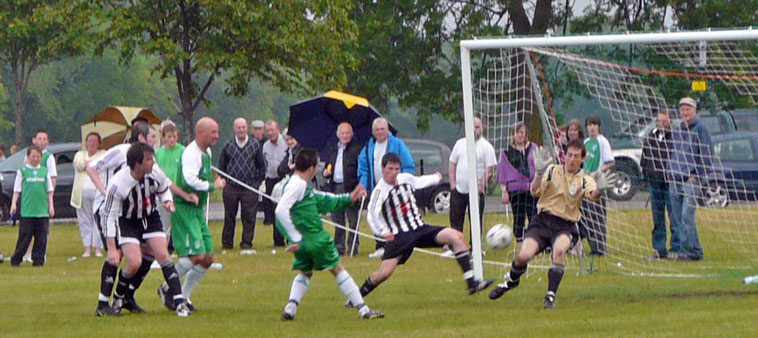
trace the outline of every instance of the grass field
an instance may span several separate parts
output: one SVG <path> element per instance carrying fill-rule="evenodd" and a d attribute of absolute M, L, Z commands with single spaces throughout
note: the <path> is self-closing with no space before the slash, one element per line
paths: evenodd
<path fill-rule="evenodd" d="M 154 270 L 137 293 L 137 299 L 148 312 L 142 315 L 126 314 L 119 318 L 98 318 L 94 316 L 102 258 L 80 258 L 82 251 L 77 227 L 73 225 L 52 226 L 49 240 L 48 261 L 44 268 L 34 268 L 27 264 L 12 269 L 7 258 L 15 247 L 17 227 L 0 226 L 0 248 L 6 256 L 6 262 L 0 265 L 0 334 L 4 337 L 27 336 L 127 336 L 131 335 L 192 337 L 241 336 L 418 336 L 426 337 L 469 336 L 493 337 L 502 336 L 753 336 L 758 328 L 752 320 L 758 316 L 758 286 L 742 284 L 739 276 L 704 278 L 668 278 L 630 277 L 602 270 L 586 276 L 567 271 L 558 293 L 555 311 L 542 310 L 542 301 L 547 285 L 545 273 L 538 270 L 523 280 L 520 287 L 497 301 L 490 301 L 485 294 L 467 296 L 458 266 L 454 261 L 418 253 L 387 282 L 367 297 L 367 304 L 386 313 L 385 320 L 360 321 L 355 310 L 343 308 L 344 300 L 329 272 L 316 273 L 294 322 L 280 322 L 279 317 L 287 299 L 294 272 L 289 270 L 292 257 L 281 250 L 272 255 L 271 227 L 257 225 L 254 256 L 240 256 L 238 249 L 221 252 L 220 245 L 221 223 L 215 222 L 210 225 L 217 247 L 217 261 L 224 265 L 223 270 L 210 270 L 191 298 L 202 311 L 181 319 L 163 307 L 155 293 L 163 275 Z M 343 259 L 343 263 L 359 285 L 380 262 L 365 257 L 374 244 L 364 241 L 360 257 Z M 447 224 L 446 216 L 430 216 L 426 218 L 429 223 Z"/>

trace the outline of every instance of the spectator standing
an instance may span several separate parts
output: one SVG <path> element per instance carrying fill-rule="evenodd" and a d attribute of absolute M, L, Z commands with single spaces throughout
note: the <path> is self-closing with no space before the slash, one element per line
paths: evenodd
<path fill-rule="evenodd" d="M 600 133 L 601 121 L 599 117 L 592 115 L 585 120 L 585 126 L 587 129 L 589 137 L 583 141 L 585 143 L 587 155 L 583 163 L 585 172 L 595 179 L 600 172 L 604 172 L 615 165 L 614 159 L 610 145 L 607 139 Z M 597 255 L 602 256 L 606 254 L 606 235 L 607 231 L 606 226 L 606 197 L 604 195 L 597 201 L 582 200 L 582 219 L 580 222 L 580 230 L 582 230 L 582 236 L 587 238 L 591 251 L 590 255 Z"/>
<path fill-rule="evenodd" d="M 42 151 L 37 145 L 31 145 L 27 151 L 27 158 L 24 166 L 17 170 L 10 211 L 13 215 L 17 210 L 17 203 L 20 196 L 22 200 L 19 233 L 15 251 L 11 258 L 11 265 L 15 267 L 19 266 L 24 254 L 34 238 L 34 243 L 32 253 L 32 260 L 33 266 L 43 266 L 45 262 L 45 257 L 49 227 L 49 217 L 54 216 L 53 197 L 53 188 L 52 179 L 48 170 L 40 165 L 42 157 Z"/>
<path fill-rule="evenodd" d="M 568 143 L 573 140 L 577 139 L 581 141 L 585 139 L 583 130 L 581 122 L 577 119 L 573 119 L 569 121 L 566 130 L 566 137 L 565 142 L 561 143 L 562 150 L 562 154 L 565 156 L 568 147 Z M 561 156 L 561 164 L 565 164 L 565 158 Z"/>
<path fill-rule="evenodd" d="M 94 221 L 94 201 L 97 194 L 97 190 L 94 184 L 87 174 L 86 169 L 90 162 L 97 161 L 105 154 L 105 150 L 100 149 L 101 136 L 95 132 L 90 132 L 85 139 L 85 149 L 79 151 L 75 154 L 73 162 L 75 170 L 74 181 L 71 196 L 70 205 L 76 209 L 77 219 L 77 223 L 79 227 L 84 249 L 82 257 L 90 257 L 94 248 L 95 257 L 103 257 L 102 250 L 103 246 L 99 232 Z"/>
<path fill-rule="evenodd" d="M 262 148 L 258 141 L 248 135 L 247 131 L 247 121 L 240 117 L 234 121 L 235 137 L 226 142 L 222 150 L 219 161 L 219 169 L 245 184 L 257 188 L 262 180 L 261 174 L 265 166 L 265 160 L 263 159 Z M 241 207 L 242 235 L 240 249 L 251 249 L 253 243 L 258 201 L 258 194 L 230 180 L 223 190 L 223 198 L 225 215 L 222 236 L 222 248 L 227 249 L 233 249 L 237 211 Z"/>
<path fill-rule="evenodd" d="M 536 212 L 536 200 L 529 192 L 530 183 L 534 178 L 535 173 L 534 160 L 534 153 L 537 149 L 537 145 L 527 140 L 527 126 L 523 123 L 518 123 L 513 130 L 512 141 L 501 154 L 498 166 L 498 182 L 501 186 L 501 200 L 503 204 L 510 204 L 513 215 L 513 232 L 518 245 L 522 243 L 524 236 L 525 222 L 527 218 L 531 221 Z"/>
<path fill-rule="evenodd" d="M 668 111 L 659 111 L 657 115 L 656 128 L 652 129 L 646 138 L 643 145 L 641 163 L 643 177 L 648 182 L 649 186 L 653 223 L 652 242 L 655 253 L 645 258 L 649 260 L 668 257 L 667 244 L 666 210 L 671 220 L 671 205 L 668 190 L 668 185 L 665 178 L 666 167 L 670 154 L 672 135 L 670 128 L 670 117 Z M 672 238 L 676 235 L 675 228 L 671 227 Z M 678 248 L 671 247 L 675 252 Z"/>
<path fill-rule="evenodd" d="M 57 168 L 55 158 L 46 148 L 49 143 L 49 135 L 47 131 L 43 129 L 39 129 L 35 134 L 35 136 L 32 140 L 33 145 L 37 146 L 42 152 L 40 166 L 46 168 L 51 178 L 53 189 L 55 189 L 57 176 Z M 32 248 L 30 245 L 27 249 L 26 253 L 23 258 L 23 262 L 32 262 Z"/>
<path fill-rule="evenodd" d="M 347 193 L 353 191 L 359 182 L 357 174 L 358 158 L 361 151 L 361 146 L 357 141 L 353 139 L 354 134 L 351 124 L 344 122 L 337 127 L 337 136 L 338 140 L 329 150 L 325 159 L 326 166 L 323 171 L 323 175 L 327 180 L 327 190 L 337 194 Z M 335 246 L 339 254 L 343 256 L 346 252 L 352 255 L 358 253 L 359 240 L 352 231 L 347 237 L 347 245 L 345 245 L 345 230 L 340 228 L 336 228 L 334 235 Z M 360 203 L 356 204 L 344 210 L 332 212 L 332 221 L 341 225 L 348 226 L 348 220 L 350 229 L 357 230 L 357 219 Z M 352 246 L 355 241 L 355 247 Z"/>
<path fill-rule="evenodd" d="M 287 148 L 285 156 L 279 164 L 277 171 L 280 180 L 284 178 L 293 174 L 295 170 L 295 161 L 296 155 L 302 150 L 302 146 L 299 143 L 296 138 L 287 134 L 287 129 L 282 136 L 287 144 Z"/>
<path fill-rule="evenodd" d="M 4 161 L 6 158 L 6 153 L 5 146 L 1 144 L 0 145 L 0 162 Z"/>
<path fill-rule="evenodd" d="M 261 120 L 255 120 L 251 122 L 252 134 L 253 138 L 262 146 L 267 140 L 265 134 L 265 123 Z"/>
<path fill-rule="evenodd" d="M 464 137 L 456 142 L 451 152 L 449 159 L 449 175 L 451 190 L 451 199 L 449 216 L 450 226 L 463 233 L 465 216 L 469 205 L 469 174 L 466 138 Z M 479 201 L 479 213 L 480 229 L 483 217 L 485 198 L 486 185 L 493 172 L 497 162 L 495 151 L 492 145 L 482 135 L 483 129 L 481 119 L 474 116 L 475 147 L 476 157 L 476 172 Z M 454 254 L 452 250 L 447 250 L 446 255 L 453 257 Z M 469 223 L 471 226 L 470 212 L 469 208 Z"/>
<path fill-rule="evenodd" d="M 178 135 L 179 131 L 176 125 L 169 120 L 162 122 L 161 133 L 161 141 L 163 144 L 155 153 L 155 159 L 161 169 L 172 182 L 176 182 L 178 177 L 178 171 L 182 153 L 185 149 L 184 145 L 178 143 Z M 168 245 L 168 250 L 170 253 L 174 251 L 173 242 L 171 236 L 171 212 L 163 207 L 161 202 L 158 210 L 164 232 L 166 232 Z"/>
<path fill-rule="evenodd" d="M 262 150 L 266 165 L 265 176 L 265 181 L 266 195 L 270 196 L 273 189 L 274 185 L 280 181 L 277 170 L 279 165 L 286 155 L 288 146 L 281 136 L 281 131 L 277 122 L 273 120 L 269 120 L 266 124 L 266 132 L 268 135 L 268 139 L 264 144 Z M 264 208 L 264 225 L 273 225 L 275 221 L 274 211 L 277 205 L 268 198 L 263 198 Z M 285 246 L 284 238 L 275 226 L 273 228 L 273 234 L 274 246 Z"/>
<path fill-rule="evenodd" d="M 394 153 L 400 157 L 401 161 L 401 172 L 406 173 L 415 174 L 415 165 L 409 150 L 403 141 L 391 134 L 387 120 L 383 118 L 375 118 L 372 123 L 372 132 L 373 136 L 362 149 L 358 161 L 358 175 L 360 183 L 367 191 L 369 195 L 378 182 L 382 179 L 382 171 L 381 160 L 385 153 Z M 381 258 L 384 253 L 384 242 L 376 241 L 376 251 L 368 256 L 372 258 Z"/>
<path fill-rule="evenodd" d="M 671 202 L 671 227 L 672 231 L 671 250 L 671 258 L 682 261 L 703 260 L 703 250 L 700 243 L 695 220 L 695 212 L 697 208 L 697 198 L 700 186 L 711 170 L 713 149 L 710 133 L 697 115 L 697 103 L 692 97 L 683 97 L 679 102 L 679 106 L 682 122 L 672 133 L 672 149 L 668 164 L 669 197 Z"/>

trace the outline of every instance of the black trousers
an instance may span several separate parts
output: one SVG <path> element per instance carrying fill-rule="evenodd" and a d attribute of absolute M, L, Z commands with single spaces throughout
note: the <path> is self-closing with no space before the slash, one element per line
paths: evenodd
<path fill-rule="evenodd" d="M 275 217 L 274 212 L 277 204 L 272 202 L 269 198 L 264 197 L 263 201 L 264 205 L 264 224 L 273 225 L 275 224 Z M 273 236 L 274 246 L 285 246 L 285 242 L 284 237 L 278 230 L 275 225 L 273 228 Z M 280 178 L 265 178 L 266 190 L 266 194 L 270 196 L 274 186 L 277 183 L 282 179 Z"/>
<path fill-rule="evenodd" d="M 11 265 L 16 266 L 20 264 L 33 238 L 34 242 L 32 249 L 32 260 L 34 266 L 40 266 L 44 265 L 47 245 L 47 240 L 49 224 L 49 218 L 33 218 L 21 217 L 19 224 L 19 233 L 15 251 L 11 258 Z"/>
<path fill-rule="evenodd" d="M 451 191 L 451 196 L 449 218 L 451 227 L 462 232 L 463 232 L 465 218 L 468 209 L 469 222 L 470 222 L 469 198 L 469 193 L 465 194 L 458 192 L 456 188 L 452 186 Z M 483 193 L 479 193 L 479 218 L 480 230 L 482 224 L 485 201 L 485 197 Z M 470 244 L 471 242 L 471 235 L 470 237 Z"/>
<path fill-rule="evenodd" d="M 356 233 L 350 232 L 347 237 L 347 245 L 345 245 L 346 230 L 339 228 L 335 228 L 334 240 L 335 246 L 339 254 L 349 254 L 353 252 L 357 254 L 360 241 L 356 237 L 354 252 L 352 247 L 355 234 Z M 348 226 L 347 222 L 345 221 L 346 215 L 349 222 L 349 228 L 356 231 L 358 218 L 358 209 L 361 207 L 359 202 L 349 208 L 341 211 L 332 213 L 332 221 L 338 224 Z M 344 184 L 334 184 L 333 192 L 338 194 L 345 193 Z"/>
<path fill-rule="evenodd" d="M 593 202 L 586 199 L 582 201 L 581 210 L 582 217 L 579 222 L 580 234 L 582 238 L 587 238 L 591 250 L 591 254 L 602 255 L 606 255 L 606 240 L 607 236 L 606 221 L 606 198 L 604 194 L 598 202 Z"/>
<path fill-rule="evenodd" d="M 530 222 L 536 213 L 536 204 L 537 200 L 533 197 L 529 191 L 516 191 L 510 193 L 510 199 L 514 222 L 513 227 L 513 232 L 517 241 L 523 241 L 524 237 L 524 231 L 527 218 L 528 218 Z"/>
<path fill-rule="evenodd" d="M 222 232 L 222 247 L 226 249 L 230 249 L 234 247 L 234 240 L 238 207 L 241 207 L 242 236 L 240 244 L 240 248 L 247 249 L 251 248 L 254 237 L 255 224 L 256 220 L 256 212 L 258 200 L 258 194 L 245 188 L 229 184 L 223 189 L 224 219 L 224 224 Z"/>

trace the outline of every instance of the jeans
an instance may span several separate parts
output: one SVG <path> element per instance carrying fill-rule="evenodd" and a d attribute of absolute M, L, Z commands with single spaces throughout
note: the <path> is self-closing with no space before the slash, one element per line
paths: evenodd
<path fill-rule="evenodd" d="M 222 247 L 226 249 L 231 249 L 234 245 L 234 239 L 238 207 L 242 208 L 240 213 L 242 225 L 242 236 L 240 246 L 243 250 L 251 248 L 254 237 L 258 198 L 258 194 L 245 188 L 236 186 L 229 184 L 223 189 L 224 219 L 224 224 L 222 232 Z"/>
<path fill-rule="evenodd" d="M 350 232 L 347 237 L 347 246 L 345 243 L 345 237 L 346 230 L 339 228 L 335 228 L 334 239 L 335 246 L 339 254 L 352 253 L 357 254 L 360 242 L 358 238 L 355 238 L 355 248 L 352 247 L 355 234 L 354 232 Z M 358 214 L 358 208 L 360 208 L 360 201 L 346 209 L 331 213 L 333 222 L 348 227 L 348 222 L 346 222 L 346 217 L 350 224 L 349 228 L 353 230 L 357 230 Z M 338 194 L 345 193 L 344 184 L 340 184 L 334 183 L 334 193 Z"/>
<path fill-rule="evenodd" d="M 509 193 L 514 222 L 513 229 L 514 236 L 518 242 L 523 241 L 524 235 L 524 231 L 527 218 L 530 222 L 536 213 L 536 200 L 529 191 L 515 191 Z"/>
<path fill-rule="evenodd" d="M 697 208 L 697 184 L 689 182 L 677 182 L 669 184 L 669 193 L 671 204 L 671 228 L 672 232 L 671 247 L 671 252 L 677 252 L 678 256 L 696 260 L 703 259 L 703 250 L 700 243 L 695 220 L 695 212 Z"/>
<path fill-rule="evenodd" d="M 451 195 L 449 217 L 451 227 L 459 231 L 463 232 L 465 218 L 469 205 L 469 194 L 460 193 L 453 187 L 451 190 Z M 485 201 L 485 197 L 483 193 L 479 193 L 479 220 L 480 230 L 481 230 Z M 468 214 L 470 225 L 471 223 L 470 209 Z M 471 235 L 470 237 L 470 245 L 471 243 Z"/>
<path fill-rule="evenodd" d="M 671 204 L 667 182 L 653 178 L 649 178 L 650 197 L 651 203 L 653 224 L 652 235 L 652 245 L 659 255 L 659 257 L 667 257 L 667 238 L 666 215 L 668 209 L 669 219 L 672 218 L 671 212 L 672 212 Z M 671 231 L 672 233 L 671 250 L 675 252 L 679 250 L 678 246 L 674 247 L 675 243 L 673 239 L 676 233 L 672 223 Z"/>

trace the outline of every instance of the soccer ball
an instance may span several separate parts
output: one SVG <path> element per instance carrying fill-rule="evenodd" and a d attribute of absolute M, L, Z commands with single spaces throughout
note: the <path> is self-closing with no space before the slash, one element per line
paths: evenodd
<path fill-rule="evenodd" d="M 511 228 L 503 224 L 495 224 L 487 233 L 485 237 L 485 241 L 488 246 L 494 249 L 499 249 L 507 247 L 511 243 L 513 239 L 513 234 Z"/>

